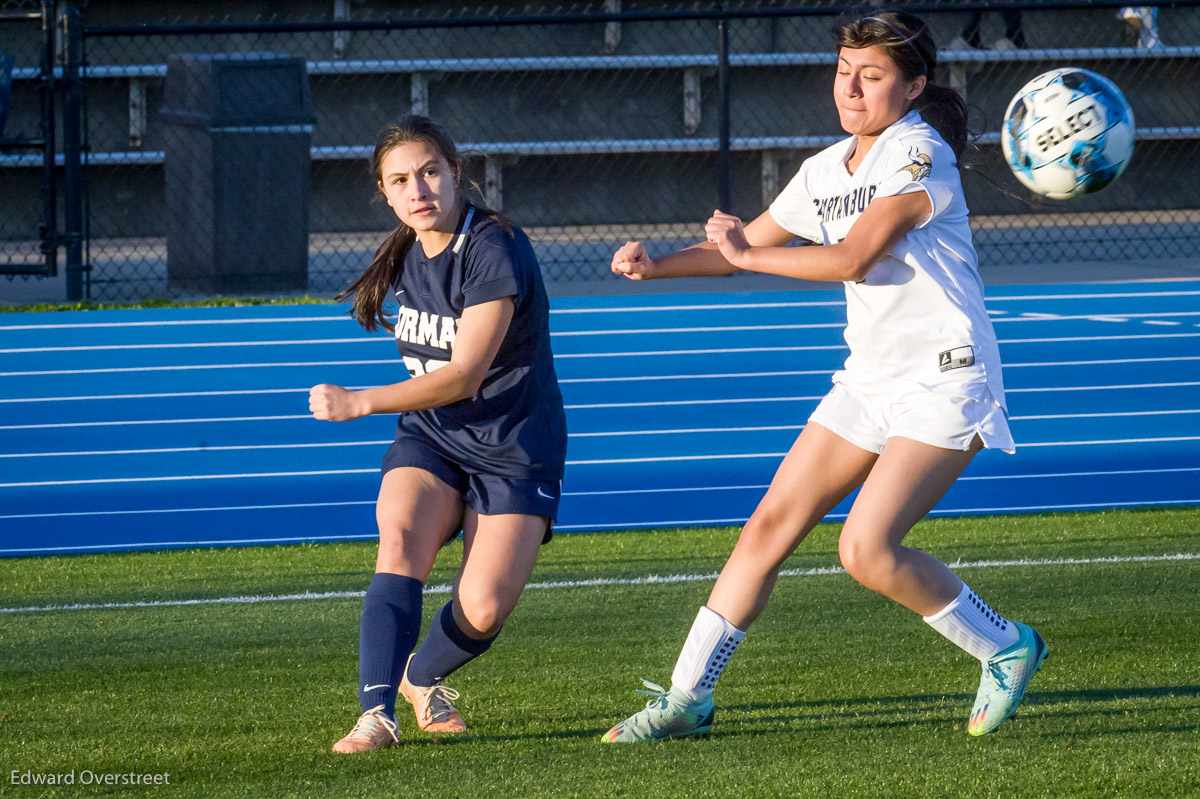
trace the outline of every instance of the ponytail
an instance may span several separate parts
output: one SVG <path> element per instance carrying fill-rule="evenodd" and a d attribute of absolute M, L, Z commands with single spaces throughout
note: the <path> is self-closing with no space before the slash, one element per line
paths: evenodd
<path fill-rule="evenodd" d="M 922 93 L 913 104 L 922 117 L 946 141 L 960 161 L 968 142 L 967 107 L 961 96 L 949 87 L 927 83 Z"/>
<path fill-rule="evenodd" d="M 366 331 L 375 332 L 380 325 L 389 331 L 394 331 L 394 326 L 383 312 L 384 303 L 392 287 L 398 279 L 403 262 L 416 239 L 413 229 L 402 223 L 389 234 L 377 250 L 369 267 L 347 288 L 336 296 L 338 302 L 353 297 L 349 313 Z"/>

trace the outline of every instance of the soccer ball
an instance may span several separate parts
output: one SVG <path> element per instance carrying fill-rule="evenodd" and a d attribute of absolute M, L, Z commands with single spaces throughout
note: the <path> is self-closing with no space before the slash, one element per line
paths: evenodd
<path fill-rule="evenodd" d="M 1121 92 L 1109 79 L 1089 70 L 1067 66 L 1038 75 L 1018 91 L 1006 109 L 1001 130 L 1001 144 L 1007 162 L 1019 181 L 1034 192 L 1052 199 L 1070 199 L 1099 191 L 1116 179 L 1125 168 L 1132 154 L 1135 128 L 1132 111 Z"/>

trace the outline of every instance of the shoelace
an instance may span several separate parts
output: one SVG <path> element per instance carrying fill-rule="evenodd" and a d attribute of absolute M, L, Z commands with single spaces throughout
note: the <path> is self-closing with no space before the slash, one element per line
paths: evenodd
<path fill-rule="evenodd" d="M 413 686 L 422 694 L 425 704 L 425 711 L 430 721 L 437 722 L 447 718 L 454 710 L 451 702 L 459 698 L 460 694 L 457 690 L 439 683 L 428 688 Z"/>
<path fill-rule="evenodd" d="M 362 714 L 351 731 L 348 737 L 355 738 L 373 738 L 377 730 L 381 727 L 386 730 L 394 742 L 398 743 L 397 725 L 384 714 L 384 705 L 380 704 Z"/>
<path fill-rule="evenodd" d="M 635 689 L 635 691 L 653 697 L 647 702 L 646 707 L 651 708 L 657 707 L 662 708 L 666 706 L 669 689 L 664 689 L 663 687 L 644 678 L 640 678 L 644 686 L 651 690 Z"/>
<path fill-rule="evenodd" d="M 1006 682 L 1007 674 L 997 661 L 989 661 L 988 668 L 992 677 L 1003 690 L 1008 690 L 1008 686 Z"/>
<path fill-rule="evenodd" d="M 1006 656 L 989 660 L 987 666 L 992 676 L 1001 687 L 1005 691 L 1010 689 L 1007 679 L 1010 675 L 1006 673 L 1001 664 L 1016 660 L 1025 660 L 1029 657 L 1025 651 L 1020 652 L 1015 652 Z"/>

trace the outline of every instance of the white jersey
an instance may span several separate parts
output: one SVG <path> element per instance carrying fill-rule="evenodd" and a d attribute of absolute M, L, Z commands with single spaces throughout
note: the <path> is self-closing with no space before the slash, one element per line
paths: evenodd
<path fill-rule="evenodd" d="M 817 244 L 839 243 L 873 199 L 924 190 L 932 205 L 932 214 L 902 238 L 860 283 L 845 282 L 848 323 L 844 335 L 851 352 L 834 382 L 850 377 L 896 379 L 942 393 L 981 399 L 988 389 L 996 403 L 1005 404 L 996 334 L 984 307 L 983 292 L 955 155 L 936 131 L 913 110 L 883 132 L 853 175 L 845 164 L 854 150 L 854 136 L 811 156 L 770 207 L 771 217 L 785 230 Z"/>

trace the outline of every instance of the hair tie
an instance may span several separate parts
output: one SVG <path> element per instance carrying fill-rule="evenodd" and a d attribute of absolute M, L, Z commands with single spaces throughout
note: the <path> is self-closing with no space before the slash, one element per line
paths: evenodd
<path fill-rule="evenodd" d="M 924 74 L 928 75 L 928 65 L 913 43 L 912 38 L 905 35 L 891 23 L 884 19 L 871 16 L 873 17 L 864 17 L 863 20 L 877 21 L 886 25 L 903 41 L 910 46 L 922 64 Z"/>

